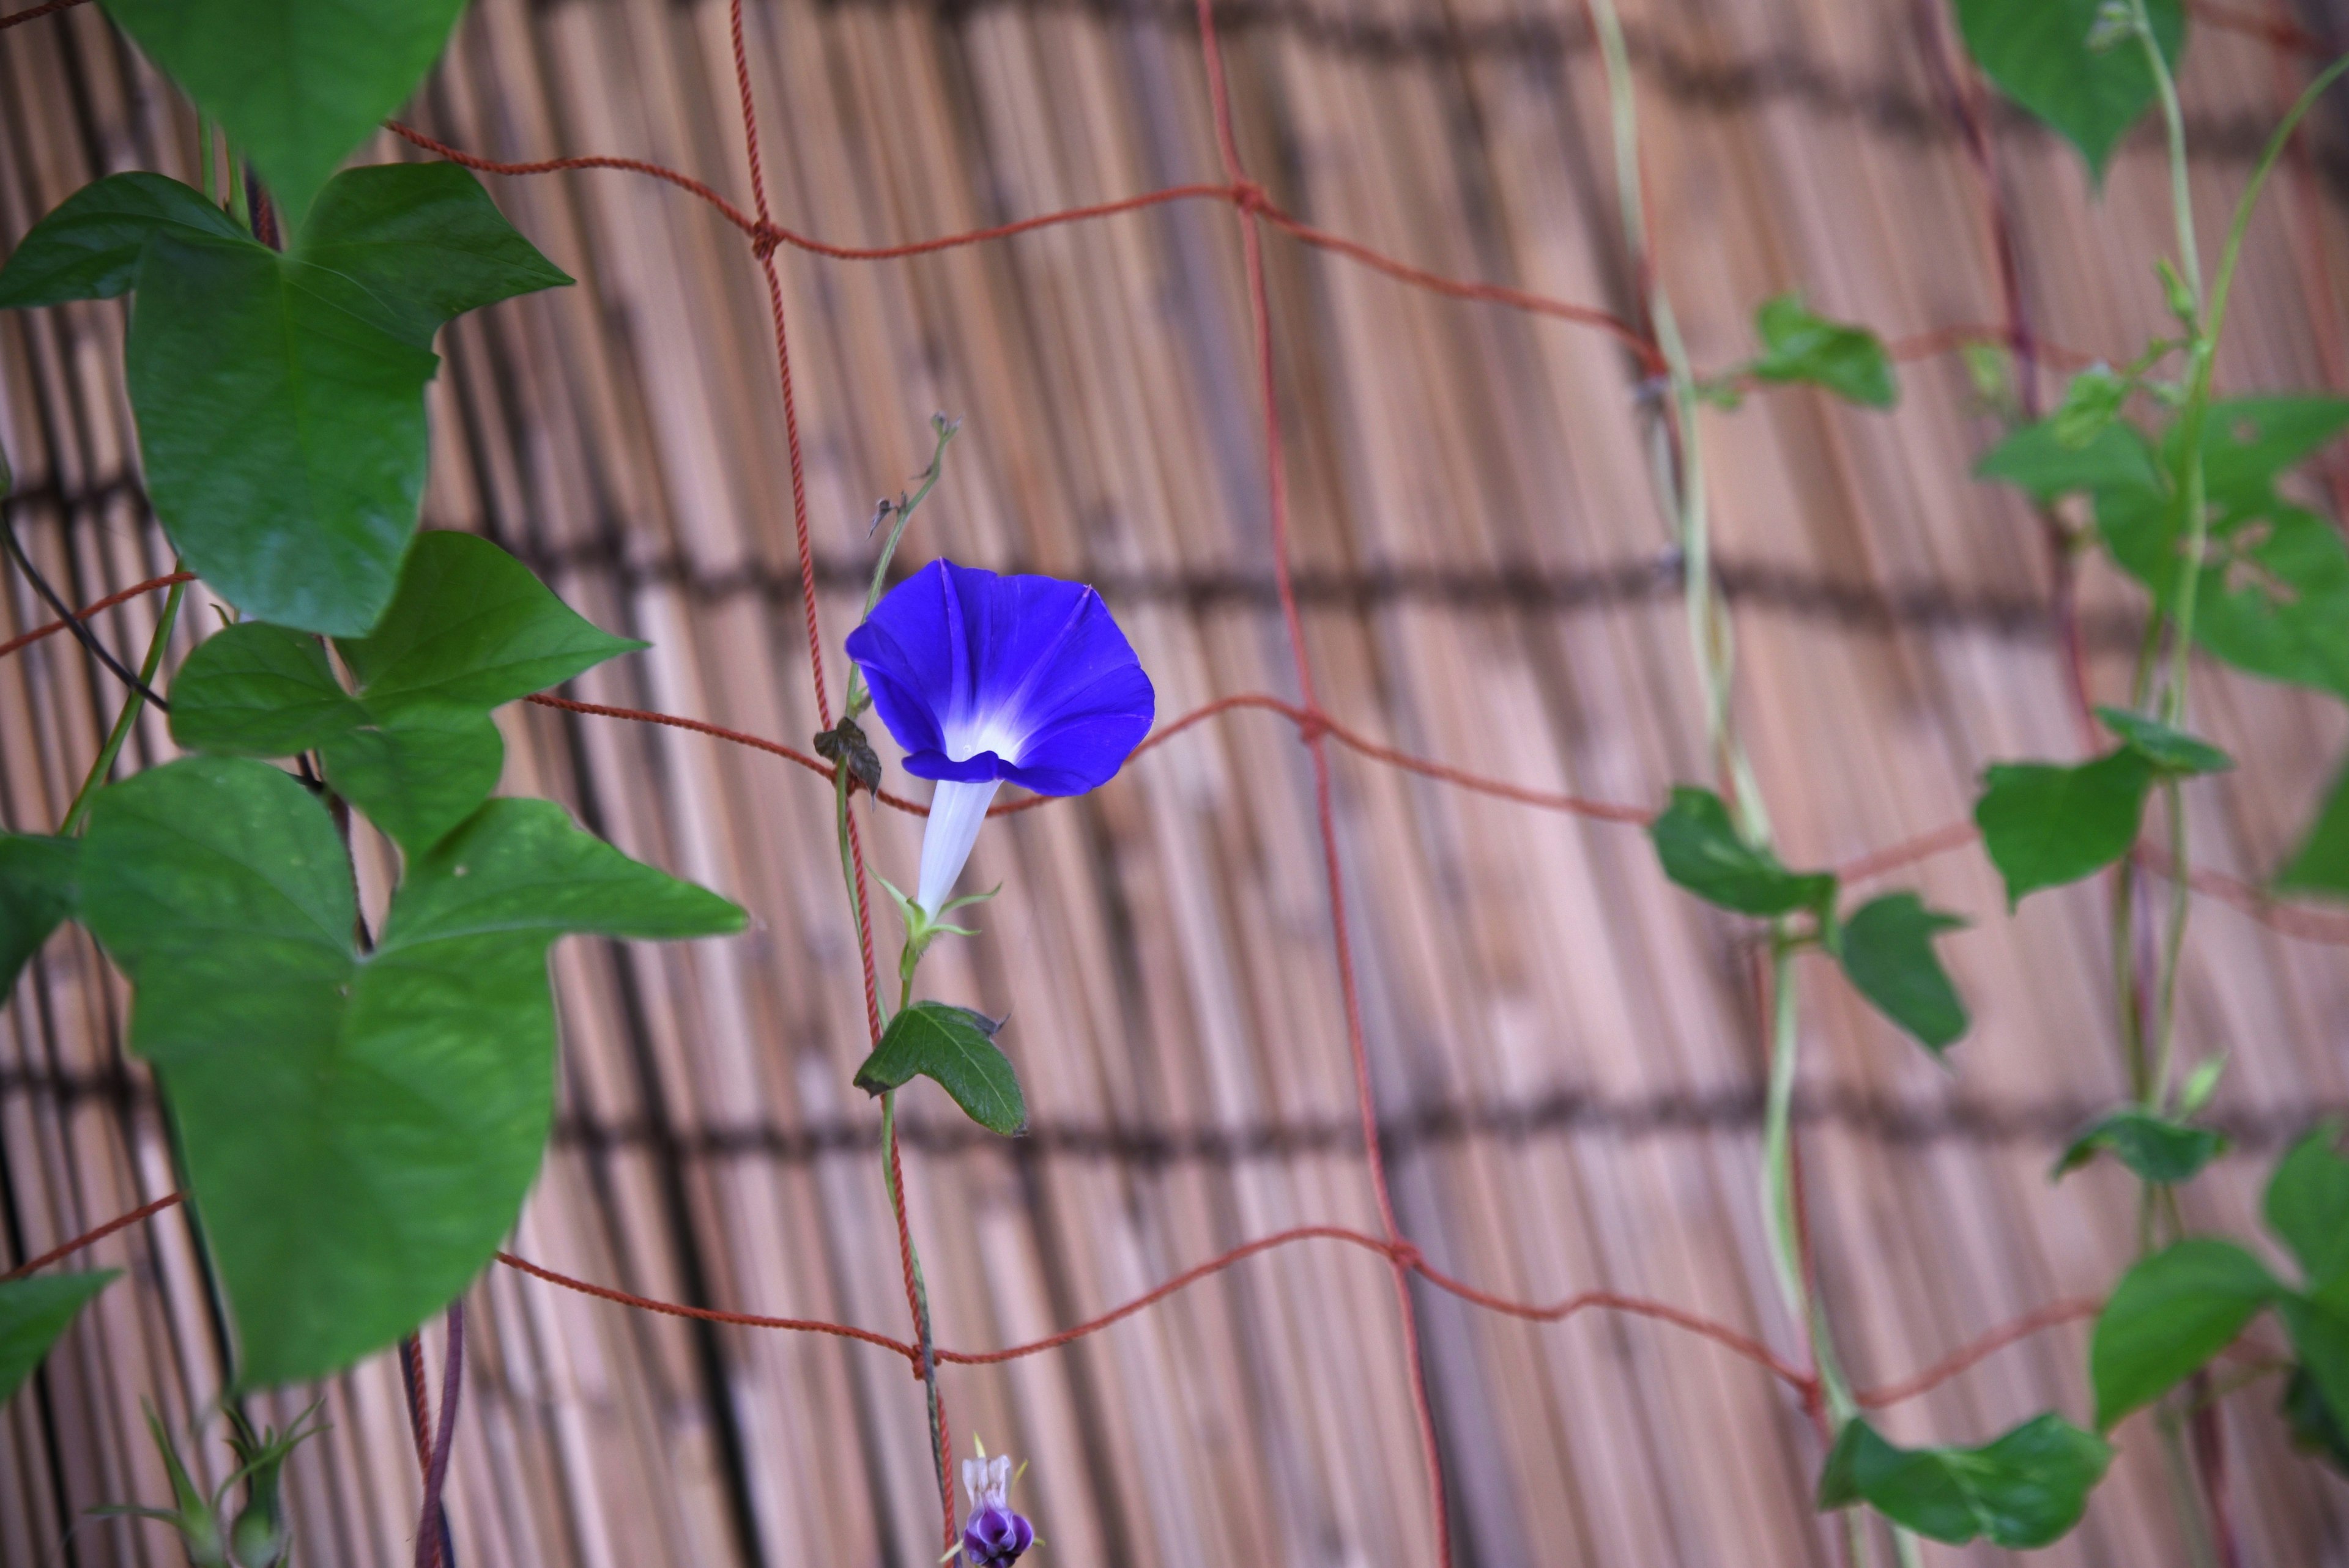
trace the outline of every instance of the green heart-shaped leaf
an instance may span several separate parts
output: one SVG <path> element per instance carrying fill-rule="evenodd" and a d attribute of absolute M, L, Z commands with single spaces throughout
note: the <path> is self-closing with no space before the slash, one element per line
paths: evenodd
<path fill-rule="evenodd" d="M 2134 1264 L 2109 1297 L 2096 1320 L 2091 1345 L 2090 1367 L 2099 1429 L 2108 1429 L 2128 1412 L 2153 1400 L 2201 1367 L 2237 1337 L 2255 1315 L 2286 1293 L 2258 1259 L 2231 1243 L 2199 1237 L 2185 1239 Z"/>
<path fill-rule="evenodd" d="M 2349 1421 L 2349 1288 L 2336 1288 L 2307 1295 L 2287 1294 L 2275 1304 L 2298 1357 L 2302 1372 L 2315 1387 L 2337 1427 Z"/>
<path fill-rule="evenodd" d="M 2124 1166 L 2146 1182 L 2172 1185 L 2188 1181 L 2230 1146 L 2224 1132 L 2170 1119 L 2135 1105 L 2110 1112 L 2080 1133 L 2060 1157 L 2050 1176 L 2056 1179 L 2091 1162 L 2099 1151 L 2109 1150 Z"/>
<path fill-rule="evenodd" d="M 356 169 L 334 179 L 290 254 L 262 247 L 192 189 L 153 174 L 118 175 L 85 189 L 41 220 L 0 272 L 0 305 L 31 305 L 137 291 L 126 359 L 150 500 L 185 561 L 251 618 L 351 637 L 370 631 L 393 591 L 414 527 L 427 463 L 423 388 L 439 363 L 429 351 L 434 329 L 454 314 L 569 280 L 508 224 L 469 171 L 448 162 Z"/>
<path fill-rule="evenodd" d="M 2077 767 L 2039 763 L 1997 764 L 1988 769 L 1974 814 L 1988 853 L 2004 879 L 2011 908 L 2031 892 L 2075 881 L 2121 858 L 2136 841 L 2146 795 L 2154 779 L 2154 766 L 2136 748 L 2126 747 Z"/>
<path fill-rule="evenodd" d="M 540 1160 L 552 1110 L 554 1034 L 545 952 L 565 932 L 673 938 L 740 930 L 742 913 L 726 901 L 633 861 L 576 829 L 550 801 L 493 800 L 408 871 L 374 951 L 353 946 L 354 901 L 347 854 L 322 804 L 288 776 L 259 761 L 203 758 L 173 762 L 100 792 L 84 841 L 83 916 L 134 983 L 130 1046 L 155 1067 L 181 1134 L 192 1191 L 233 1312 L 244 1387 L 322 1376 L 399 1336 L 464 1288 L 510 1226 Z"/>
<path fill-rule="evenodd" d="M 2281 1412 L 2292 1434 L 2293 1446 L 2304 1453 L 2321 1457 L 2345 1476 L 2349 1476 L 2349 1422 L 2333 1412 L 2306 1367 L 2295 1367 L 2282 1398 Z"/>
<path fill-rule="evenodd" d="M 337 646 L 373 708 L 386 712 L 394 704 L 426 703 L 487 709 L 561 683 L 602 661 L 648 645 L 606 633 L 570 609 L 518 561 L 488 541 L 466 533 L 436 531 L 419 534 L 394 600 L 370 635 L 338 640 Z"/>
<path fill-rule="evenodd" d="M 367 710 L 340 687 L 321 641 L 312 634 L 265 623 L 245 622 L 229 625 L 202 643 L 181 665 L 172 683 L 171 726 L 174 740 L 183 748 L 231 756 L 281 757 L 312 749 L 327 738 L 368 721 Z"/>
<path fill-rule="evenodd" d="M 2266 1191 L 2263 1208 L 2268 1225 L 2287 1243 L 2302 1266 L 2311 1291 L 2322 1292 L 2349 1274 L 2349 1161 L 2335 1150 L 2341 1128 L 2326 1123 L 2304 1137 L 2280 1161 Z"/>
<path fill-rule="evenodd" d="M 645 644 L 606 634 L 573 612 L 512 556 L 487 541 L 458 532 L 429 531 L 419 535 L 403 569 L 400 585 L 374 634 L 337 641 L 336 649 L 363 684 L 357 694 L 344 693 L 317 638 L 285 627 L 250 622 L 225 629 L 196 648 L 173 683 L 172 732 L 181 747 L 219 755 L 279 757 L 318 748 L 330 784 L 413 856 L 464 820 L 495 787 L 502 768 L 502 743 L 488 711 Z"/>
<path fill-rule="evenodd" d="M 1982 1537 L 2001 1547 L 2022 1551 L 2044 1546 L 2066 1534 L 2081 1519 L 2088 1493 L 2104 1475 L 2114 1451 L 2106 1442 L 2048 1411 L 1980 1447 L 1902 1449 L 1883 1439 L 1859 1417 L 1847 1422 L 1822 1471 L 1816 1503 L 1823 1511 L 1864 1501 L 1888 1518 L 1926 1537 L 1955 1546 Z"/>
<path fill-rule="evenodd" d="M 1014 1137 L 1026 1130 L 1027 1111 L 1016 1072 L 992 1038 L 1000 1025 L 974 1010 L 936 1002 L 918 1002 L 900 1011 L 887 1025 L 880 1043 L 862 1065 L 854 1080 L 857 1087 L 875 1095 L 899 1087 L 919 1075 L 936 1081 L 975 1121 L 997 1133 Z"/>
<path fill-rule="evenodd" d="M 1938 1056 L 1964 1034 L 1969 1025 L 1967 1010 L 1933 950 L 1934 937 L 1966 925 L 1962 918 L 1927 909 L 1913 892 L 1895 892 L 1869 902 L 1844 922 L 1836 954 L 1854 986 L 1890 1019 Z"/>
<path fill-rule="evenodd" d="M 424 387 L 439 361 L 396 334 L 381 304 L 339 275 L 246 242 L 184 242 L 166 234 L 150 241 L 140 265 L 126 360 L 150 496 L 185 562 L 250 616 L 310 631 L 355 635 L 369 630 L 391 595 L 415 523 L 426 468 Z"/>
<path fill-rule="evenodd" d="M 2173 776 L 2192 776 L 2229 770 L 2234 767 L 2233 759 L 2218 748 L 2147 716 L 2117 707 L 2098 706 L 2095 715 L 2106 727 L 2161 773 Z"/>
<path fill-rule="evenodd" d="M 2126 423 L 2107 423 L 2081 443 L 2071 443 L 2052 416 L 2012 432 L 1978 461 L 1975 470 L 1979 477 L 2013 484 L 2044 502 L 2071 493 L 2140 492 L 2159 495 L 2163 482 L 2153 449 L 2138 431 Z"/>
<path fill-rule="evenodd" d="M 2328 397 L 2257 397 L 2213 404 L 2205 425 L 2202 455 L 2210 509 L 2204 561 L 2196 586 L 2195 640 L 2213 655 L 2250 673 L 2349 697 L 2349 547 L 2330 521 L 2280 497 L 2276 481 L 2349 427 L 2349 400 Z M 2095 490 L 2096 525 L 2116 562 L 2144 584 L 2165 610 L 2176 596 L 2182 541 L 2175 483 L 2151 487 L 2116 487 Z M 2178 462 L 2179 432 L 2174 427 L 2163 441 L 2161 460 L 2174 469 Z"/>
<path fill-rule="evenodd" d="M 409 341 L 429 349 L 436 328 L 458 315 L 516 295 L 574 282 L 512 226 L 470 171 L 453 162 L 371 165 L 347 170 L 326 185 L 303 236 L 301 253 L 305 260 L 345 275 L 383 302 L 399 317 Z"/>
<path fill-rule="evenodd" d="M 1668 879 L 1715 905 L 1749 914 L 1773 917 L 1806 908 L 1825 911 L 1831 907 L 1837 882 L 1832 873 L 1797 873 L 1788 871 L 1770 851 L 1748 845 L 1736 831 L 1721 798 L 1706 789 L 1676 786 L 1665 808 L 1648 830 Z"/>
<path fill-rule="evenodd" d="M 494 721 L 480 709 L 415 705 L 399 707 L 379 722 L 348 730 L 323 741 L 320 749 L 326 782 L 412 856 L 430 847 L 467 819 L 496 788 L 504 767 L 502 739 Z"/>
<path fill-rule="evenodd" d="M 2007 96 L 2068 139 L 2086 160 L 2092 177 L 2100 182 L 2113 148 L 2153 101 L 2157 84 L 2140 38 L 2130 35 L 2114 36 L 2105 24 L 2106 0 L 1955 0 L 1960 30 L 1974 60 Z M 2173 67 L 2182 51 L 2186 29 L 2182 0 L 2145 0 L 2155 37 L 2165 58 Z"/>
<path fill-rule="evenodd" d="M 1759 308 L 1755 324 L 1765 351 L 1749 368 L 1761 380 L 1778 383 L 1806 382 L 1819 386 L 1857 405 L 1888 409 L 1898 402 L 1899 389 L 1890 361 L 1877 335 L 1865 328 L 1828 320 L 1811 312 L 1796 295 L 1772 298 Z"/>
<path fill-rule="evenodd" d="M 105 9 L 150 58 L 222 126 L 234 144 L 253 160 L 293 228 L 299 227 L 313 201 L 341 162 L 409 97 L 445 44 L 465 0 L 104 0 Z"/>
<path fill-rule="evenodd" d="M 145 170 L 111 175 L 82 187 L 36 225 L 0 268 L 0 308 L 23 308 L 117 296 L 131 289 L 147 242 L 159 234 L 172 233 L 188 240 L 245 242 L 248 238 L 229 215 L 181 182 Z"/>

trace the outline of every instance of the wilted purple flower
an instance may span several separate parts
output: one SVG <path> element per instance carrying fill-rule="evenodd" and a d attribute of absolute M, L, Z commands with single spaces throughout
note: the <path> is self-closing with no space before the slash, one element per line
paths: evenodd
<path fill-rule="evenodd" d="M 1004 780 L 1051 796 L 1084 793 L 1111 779 L 1152 727 L 1155 695 L 1131 646 L 1096 592 L 1082 584 L 1039 575 L 1006 575 L 938 560 L 892 590 L 846 641 L 846 650 L 862 668 L 882 721 L 905 751 L 905 770 L 935 781 L 916 903 L 935 919 L 964 867 L 990 800 Z"/>
<path fill-rule="evenodd" d="M 1009 1457 L 1001 1455 L 988 1458 L 981 1447 L 979 1458 L 962 1460 L 961 1475 L 971 1509 L 961 1539 L 962 1553 L 972 1568 L 997 1568 L 1015 1563 L 1034 1542 L 1033 1529 L 1027 1519 L 1009 1509 L 1007 1493 L 1013 1477 Z"/>

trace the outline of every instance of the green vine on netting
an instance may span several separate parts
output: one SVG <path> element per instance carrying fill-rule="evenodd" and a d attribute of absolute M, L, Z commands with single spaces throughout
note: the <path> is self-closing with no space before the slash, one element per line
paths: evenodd
<path fill-rule="evenodd" d="M 2151 598 L 2128 701 L 2095 710 L 2115 743 L 2087 762 L 2003 761 L 1986 770 L 1975 820 L 2011 901 L 2112 869 L 2116 1007 L 2130 1099 L 2085 1128 L 2055 1166 L 2056 1178 L 2110 1153 L 2141 1180 L 2139 1261 L 2100 1316 L 2090 1359 L 2094 1432 L 2050 1410 L 1978 1447 L 1902 1449 L 1884 1440 L 1853 1408 L 1833 1361 L 1833 1334 L 1798 1253 L 1787 1126 L 1799 1030 L 1790 956 L 1823 949 L 1887 1017 L 1942 1059 L 1967 1028 L 1967 1010 L 1935 954 L 1935 939 L 1964 923 L 1898 892 L 1841 916 L 1832 873 L 1791 872 L 1779 861 L 1728 718 L 1731 661 L 1725 626 L 1710 614 L 1694 424 L 1699 402 L 1732 410 L 1751 381 L 1807 380 L 1864 407 L 1889 408 L 1898 397 L 1889 365 L 1871 334 L 1812 315 L 1794 295 L 1769 302 L 1756 320 L 1764 353 L 1740 374 L 1693 385 L 1673 352 L 1678 335 L 1652 280 L 1651 312 L 1666 354 L 1679 465 L 1658 464 L 1681 534 L 1713 756 L 1724 789 L 1676 789 L 1651 831 L 1667 876 L 1718 907 L 1769 922 L 1774 1006 L 1764 1164 L 1764 1212 L 1784 1295 L 1812 1343 L 1836 1439 L 1820 1474 L 1821 1509 L 1869 1505 L 1892 1523 L 1897 1555 L 1914 1561 L 1910 1534 L 2021 1548 L 2048 1544 L 2076 1524 L 2114 1450 L 2105 1435 L 2129 1411 L 2154 1402 L 2189 1556 L 2205 1564 L 2232 1560 L 2222 1510 L 2200 1505 L 2184 1427 L 2215 1421 L 2208 1366 L 2261 1310 L 2278 1314 L 2296 1352 L 2283 1412 L 2302 1447 L 2339 1459 L 2349 1418 L 2349 1168 L 2333 1129 L 2319 1130 L 2286 1157 L 2269 1190 L 2269 1223 L 2302 1263 L 2302 1282 L 2287 1286 L 2234 1243 L 2187 1235 L 2176 1190 L 2226 1150 L 2224 1136 L 2195 1121 L 2218 1089 L 2224 1047 L 2205 1053 L 2179 1088 L 2180 985 L 2189 897 L 2186 786 L 2235 761 L 2187 731 L 2189 667 L 2197 650 L 2254 675 L 2349 699 L 2349 554 L 2335 526 L 2292 500 L 2288 473 L 2349 426 L 2349 399 L 2298 395 L 2219 399 L 2213 388 L 2220 334 L 2255 200 L 2291 134 L 2349 60 L 2319 75 L 2279 127 L 2241 195 L 2215 279 L 2206 294 L 2186 175 L 2187 141 L 2174 77 L 2187 33 L 2179 0 L 1956 0 L 1957 24 L 1976 63 L 2004 92 L 2075 144 L 2097 182 L 2123 133 L 2159 104 L 2179 250 L 2156 264 L 2177 326 L 2119 372 L 2098 365 L 2075 377 L 2056 411 L 2013 429 L 1981 462 L 1982 476 L 2020 486 L 2043 508 L 2085 495 L 2105 551 Z M 2349 768 L 2276 882 L 2279 890 L 2349 896 Z M 2165 801 L 2173 893 L 2161 930 L 2142 942 L 2135 854 L 2147 800 Z M 1595 0 L 1627 169 L 1629 74 L 1608 0 Z M 1641 273 L 1653 279 L 1635 189 L 1622 202 Z M 2147 426 L 2129 418 L 2140 404 L 2169 416 Z"/>

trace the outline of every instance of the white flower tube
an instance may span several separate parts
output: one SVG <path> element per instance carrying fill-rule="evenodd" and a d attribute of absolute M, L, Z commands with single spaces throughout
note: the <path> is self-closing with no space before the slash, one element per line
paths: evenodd
<path fill-rule="evenodd" d="M 970 855 L 988 810 L 999 788 L 999 779 L 968 782 L 945 780 L 936 782 L 924 837 L 916 903 L 934 921 L 949 897 Z"/>

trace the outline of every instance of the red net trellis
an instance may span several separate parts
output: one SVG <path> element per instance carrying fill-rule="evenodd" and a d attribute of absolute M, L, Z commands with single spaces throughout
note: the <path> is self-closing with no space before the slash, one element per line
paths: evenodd
<path fill-rule="evenodd" d="M 1392 1273 L 1440 1564 L 1453 1560 L 1443 1473 L 1409 1283 L 1413 1275 L 1476 1307 L 1532 1322 L 1555 1324 L 1593 1309 L 1662 1321 L 1721 1346 L 1787 1383 L 1815 1417 L 1822 1415 L 1820 1377 L 1727 1324 L 1656 1299 L 1594 1289 L 1543 1305 L 1488 1294 L 1433 1266 L 1400 1226 L 1390 1191 L 1367 1055 L 1327 749 L 1332 741 L 1375 763 L 1527 807 L 1638 827 L 1654 816 L 1649 808 L 1532 789 L 1394 748 L 1350 727 L 1319 707 L 1292 573 L 1286 469 L 1275 381 L 1274 329 L 1262 248 L 1268 228 L 1434 294 L 1568 322 L 1614 337 L 1649 376 L 1663 366 L 1658 345 L 1641 329 L 1611 312 L 1520 289 L 1439 274 L 1306 222 L 1279 207 L 1249 175 L 1240 155 L 1212 0 L 1196 0 L 1197 26 L 1224 181 L 1179 185 L 957 233 L 885 246 L 840 246 L 778 224 L 769 203 L 740 0 L 729 0 L 729 26 L 753 210 L 750 213 L 702 181 L 655 162 L 605 155 L 506 162 L 474 155 L 398 122 L 388 128 L 418 148 L 481 171 L 514 177 L 587 169 L 626 171 L 666 181 L 709 204 L 743 234 L 766 283 L 792 484 L 794 541 L 816 709 L 825 728 L 832 725 L 787 314 L 775 253 L 785 246 L 834 261 L 889 261 L 998 241 L 1049 226 L 1104 219 L 1177 201 L 1227 202 L 1238 224 L 1252 334 L 1275 586 L 1300 702 L 1256 692 L 1224 696 L 1163 724 L 1136 749 L 1137 756 L 1211 718 L 1242 709 L 1269 712 L 1293 724 L 1310 760 L 1315 811 L 1365 1161 L 1381 1232 L 1306 1224 L 1252 1240 L 1190 1268 L 1107 1313 L 1031 1342 L 990 1351 L 936 1350 L 940 1363 L 995 1365 L 1052 1350 L 1109 1327 L 1225 1269 L 1270 1250 L 1309 1241 L 1338 1242 L 1381 1256 Z M 2009 222 L 1991 172 L 1982 108 L 1964 84 L 1943 83 L 1982 180 L 2005 319 L 1995 325 L 1960 325 L 1889 342 L 1894 359 L 1926 358 L 1979 340 L 2008 344 L 2024 359 L 2063 367 L 2092 357 L 2037 337 L 2022 313 Z M 539 1280 L 630 1308 L 736 1326 L 829 1335 L 892 1351 L 922 1376 L 919 1343 L 844 1323 L 731 1312 L 647 1297 L 560 1273 L 502 1251 L 499 1263 Z M 1876 1408 L 1919 1397 L 2036 1331 L 2094 1315 L 2095 1300 L 2060 1299 L 1991 1330 L 1911 1377 L 1856 1392 L 1859 1405 Z M 2279 903 L 2246 880 L 2204 868 L 2189 872 L 2189 885 L 2292 939 L 2349 947 L 2349 917 Z M 833 766 L 786 744 L 687 717 L 540 695 L 529 700 L 572 713 L 678 727 L 776 756 L 830 780 Z M 2192 0 L 2199 23 L 2261 39 L 2276 50 L 2282 81 L 2293 57 L 2328 57 L 2328 43 L 2291 20 Z M 1871 878 L 1971 842 L 1975 827 L 1961 820 L 1837 866 L 1846 882 Z M 845 819 L 859 902 L 858 947 L 868 1027 L 876 1042 L 883 1024 L 862 837 L 854 812 Z M 84 1233 L 0 1275 L 5 1280 L 39 1270 L 181 1202 L 173 1191 Z M 904 1183 L 895 1181 L 895 1221 L 908 1311 L 919 1318 Z M 2057 611 L 2076 689 L 2085 690 L 2076 620 L 2059 573 Z M 106 594 L 76 613 L 80 619 L 193 576 L 181 571 Z M 0 29 L 66 10 L 82 0 L 52 0 L 0 18 Z M 0 658 L 67 628 L 57 620 L 0 644 Z M 2145 845 L 2137 861 L 2159 875 L 2176 874 L 2163 851 Z M 994 805 L 990 816 L 1035 810 L 1051 798 L 1032 796 Z M 951 1488 L 940 1496 L 947 1544 L 958 1538 Z M 938 1432 L 941 1486 L 952 1472 L 943 1409 Z M 880 804 L 919 815 L 924 805 L 880 790 Z"/>

